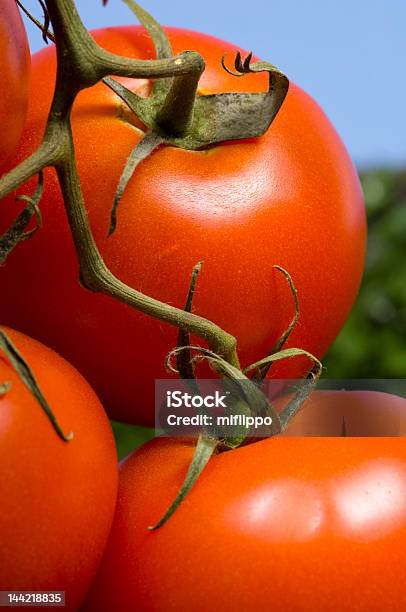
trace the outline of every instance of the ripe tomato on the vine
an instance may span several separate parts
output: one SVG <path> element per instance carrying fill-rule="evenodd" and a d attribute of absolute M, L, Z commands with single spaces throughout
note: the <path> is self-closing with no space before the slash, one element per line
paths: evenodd
<path fill-rule="evenodd" d="M 44 396 L 65 433 L 73 432 L 73 439 L 65 443 L 57 434 L 32 393 L 24 384 L 4 354 L 0 351 L 0 384 L 11 383 L 10 389 L 0 394 L 0 481 L 1 501 L 0 524 L 0 591 L 65 591 L 67 609 L 77 611 L 96 573 L 112 522 L 116 500 L 118 473 L 116 450 L 110 424 L 96 395 L 79 373 L 61 357 L 36 341 L 15 331 L 2 327 L 32 371 Z"/>
<path fill-rule="evenodd" d="M 129 285 L 164 302 L 183 308 L 193 265 L 204 260 L 194 300 L 194 312 L 213 321 L 237 337 L 241 361 L 245 365 L 266 356 L 295 313 L 293 299 L 285 278 L 272 266 L 281 265 L 291 274 L 298 292 L 302 316 L 287 345 L 303 348 L 321 358 L 344 323 L 357 293 L 363 268 L 365 244 L 365 221 L 364 206 L 357 174 L 337 133 L 314 100 L 293 83 L 274 123 L 263 137 L 226 143 L 203 151 L 187 151 L 164 145 L 139 165 L 119 205 L 117 230 L 107 239 L 112 201 L 127 157 L 143 134 L 142 125 L 113 92 L 101 84 L 80 94 L 72 112 L 72 124 L 79 170 L 90 222 L 102 256 L 113 272 Z M 45 224 L 35 237 L 17 248 L 1 271 L 2 299 L 0 303 L 1 319 L 31 334 L 58 350 L 80 369 L 99 394 L 111 417 L 141 424 L 153 423 L 154 378 L 165 378 L 164 357 L 177 344 L 177 331 L 106 297 L 88 292 L 78 284 L 78 267 L 55 174 L 49 170 L 41 207 Z M 236 79 L 220 66 L 224 52 L 232 59 L 238 48 L 213 37 L 173 28 L 166 29 L 175 54 L 189 48 L 200 52 L 207 64 L 198 90 L 203 94 L 231 91 L 267 91 L 267 75 L 251 75 Z M 28 156 L 40 142 L 51 100 L 56 62 L 53 47 L 34 55 L 30 107 L 24 142 L 13 164 Z M 94 31 L 94 38 L 107 49 L 134 58 L 154 58 L 153 45 L 142 27 L 121 27 Z M 306 365 L 300 359 L 290 366 L 274 367 L 276 376 L 299 376 Z M 127 86 L 144 96 L 151 88 L 147 80 L 121 79 Z M 10 221 L 16 206 L 2 202 L 3 225 Z M 29 186 L 23 186 L 18 193 L 26 193 Z M 28 310 L 25 296 L 31 296 Z"/>
<path fill-rule="evenodd" d="M 0 121 L 1 127 L 0 150 L 0 170 L 6 161 L 14 155 L 22 133 L 27 109 L 30 71 L 30 56 L 27 38 L 24 26 L 16 4 L 15 0 L 3 0 L 0 4 L 0 55 L 1 59 L 0 82 Z"/>
<path fill-rule="evenodd" d="M 224 610 L 273 610 L 295 612 L 387 612 L 406 609 L 406 447 L 403 437 L 288 437 L 278 436 L 214 456 L 185 500 L 162 528 L 152 532 L 147 529 L 160 519 L 178 492 L 191 460 L 194 446 L 192 440 L 161 438 L 155 439 L 125 459 L 121 466 L 118 500 L 115 517 L 102 563 L 84 608 L 86 612 L 119 610 L 125 612 L 132 610 L 163 612 L 186 609 L 198 612 L 214 608 Z M 389 436 L 406 434 L 406 400 L 389 394 L 366 392 L 322 392 L 314 394 L 304 405 L 301 433 L 296 426 L 295 434 L 322 435 L 318 423 L 330 412 L 329 436 L 339 436 L 344 413 L 348 436 L 378 435 Z"/>

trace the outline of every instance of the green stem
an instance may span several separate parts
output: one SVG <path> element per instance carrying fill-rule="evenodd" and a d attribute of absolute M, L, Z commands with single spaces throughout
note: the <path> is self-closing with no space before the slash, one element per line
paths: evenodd
<path fill-rule="evenodd" d="M 136 60 L 120 56 L 109 52 L 103 49 L 96 43 L 83 24 L 72 0 L 46 0 L 46 4 L 52 24 L 57 47 L 58 66 L 55 96 L 53 106 L 54 110 L 64 110 L 72 104 L 78 92 L 82 89 L 94 85 L 104 77 L 110 75 L 143 78 L 164 78 L 193 73 L 200 74 L 204 67 L 204 59 L 196 52 L 187 52 L 175 57 L 150 60 Z"/>
<path fill-rule="evenodd" d="M 63 148 L 61 148 L 61 143 L 51 137 L 50 139 L 45 138 L 39 149 L 15 168 L 0 178 L 0 201 L 10 193 L 14 191 L 33 176 L 37 174 L 47 166 L 51 166 L 56 164 L 63 154 Z"/>
<path fill-rule="evenodd" d="M 204 65 L 202 65 L 200 74 L 197 72 L 189 75 L 185 75 L 173 80 L 170 89 L 160 110 L 156 118 L 156 123 L 165 133 L 175 137 L 182 137 L 188 130 L 192 123 L 197 90 L 200 77 L 204 69 Z"/>
<path fill-rule="evenodd" d="M 90 228 L 82 194 L 74 155 L 72 138 L 69 123 L 65 123 L 65 136 L 64 140 L 67 148 L 64 161 L 57 166 L 57 172 L 63 194 L 69 222 L 80 266 L 81 283 L 91 291 L 104 293 L 146 314 L 196 335 L 207 341 L 212 350 L 236 367 L 240 367 L 236 349 L 236 339 L 218 326 L 204 318 L 149 297 L 130 287 L 113 275 L 104 262 L 98 250 Z"/>

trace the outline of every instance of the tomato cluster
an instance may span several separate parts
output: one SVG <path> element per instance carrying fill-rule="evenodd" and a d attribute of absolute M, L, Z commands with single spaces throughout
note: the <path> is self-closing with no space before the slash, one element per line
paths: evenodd
<path fill-rule="evenodd" d="M 106 296 L 88 291 L 78 282 L 78 264 L 55 171 L 47 169 L 40 207 L 44 226 L 29 240 L 22 241 L 0 269 L 0 330 L 17 352 L 0 352 L 0 492 L 0 591 L 65 591 L 67 609 L 97 611 L 208 609 L 219 605 L 223 610 L 386 611 L 405 608 L 406 448 L 397 434 L 406 430 L 405 399 L 380 393 L 315 392 L 284 434 L 215 455 L 182 505 L 160 531 L 148 531 L 162 516 L 180 489 L 195 449 L 191 439 L 155 439 L 118 465 L 109 417 L 139 425 L 154 424 L 154 380 L 166 377 L 164 358 L 178 342 L 178 331 Z M 125 162 L 147 128 L 112 90 L 101 83 L 80 92 L 72 111 L 72 128 L 76 159 L 91 228 L 105 264 L 123 282 L 163 302 L 183 309 L 193 266 L 203 260 L 203 270 L 194 297 L 193 310 L 236 336 L 243 367 L 268 354 L 292 319 L 294 308 L 291 289 L 274 267 L 281 266 L 292 276 L 300 305 L 300 318 L 286 346 L 298 346 L 321 359 L 344 323 L 357 294 L 363 268 L 365 247 L 365 212 L 357 174 L 341 140 L 317 103 L 294 83 L 270 129 L 262 137 L 229 141 L 198 151 L 162 145 L 138 166 L 119 205 L 117 230 L 109 237 L 110 211 Z M 0 10 L 0 50 L 3 60 L 0 102 L 1 125 L 0 166 L 4 174 L 32 154 L 41 142 L 53 95 L 57 65 L 54 45 L 34 55 L 30 66 L 26 35 L 14 0 L 3 0 Z M 267 76 L 257 74 L 238 79 L 222 68 L 222 55 L 236 56 L 237 47 L 206 35 L 167 27 L 174 55 L 191 48 L 202 55 L 207 66 L 199 83 L 198 96 L 227 92 L 259 92 L 267 89 Z M 93 31 L 94 40 L 111 52 L 138 59 L 154 59 L 154 45 L 142 27 L 119 27 Z M 35 190 L 36 177 L 1 201 L 0 235 L 8 229 L 27 200 L 14 200 Z M 301 377 L 309 365 L 302 357 L 272 367 L 273 377 Z M 118 80 L 141 97 L 151 96 L 151 80 L 122 78 Z M 40 390 L 63 432 L 73 431 L 73 439 L 63 439 L 32 388 Z M 340 438 L 343 417 L 350 436 Z"/>
<path fill-rule="evenodd" d="M 292 276 L 300 297 L 301 317 L 288 343 L 321 357 L 338 333 L 355 299 L 362 273 L 365 247 L 365 213 L 358 178 L 340 138 L 316 102 L 292 83 L 285 102 L 268 132 L 261 138 L 219 145 L 203 151 L 188 151 L 168 146 L 159 148 L 136 169 L 118 209 L 118 224 L 115 233 L 108 238 L 111 206 L 124 163 L 143 133 L 116 94 L 101 84 L 81 92 L 73 109 L 72 124 L 78 166 L 91 227 L 105 262 L 122 281 L 163 302 L 183 308 L 192 268 L 203 259 L 203 266 L 194 300 L 194 310 L 237 337 L 242 364 L 246 366 L 267 354 L 290 322 L 295 309 L 289 287 L 274 265 L 283 266 Z M 32 241 L 20 245 L 1 272 L 4 294 L 0 304 L 0 320 L 48 344 L 72 362 L 95 388 L 110 416 L 131 423 L 154 425 L 154 380 L 167 377 L 164 366 L 165 356 L 177 344 L 177 331 L 105 296 L 92 294 L 79 285 L 77 262 L 55 173 L 47 170 L 42 201 L 43 228 Z M 200 93 L 267 90 L 266 75 L 251 75 L 238 80 L 221 67 L 221 55 L 233 56 L 239 48 L 209 36 L 173 29 L 167 30 L 174 53 L 191 48 L 201 53 L 207 65 L 200 82 Z M 29 111 L 23 141 L 13 164 L 26 158 L 40 142 L 52 98 L 56 61 L 54 49 L 48 48 L 34 56 Z M 153 45 L 140 26 L 94 31 L 94 38 L 106 49 L 135 58 L 153 58 Z M 274 367 L 275 377 L 298 377 L 309 364 L 300 360 L 291 367 Z M 139 94 L 149 92 L 148 81 L 124 81 Z M 2 224 L 10 223 L 14 209 L 6 199 Z M 35 189 L 35 180 L 18 191 L 25 194 Z M 30 294 L 30 317 L 26 317 L 25 297 Z"/>

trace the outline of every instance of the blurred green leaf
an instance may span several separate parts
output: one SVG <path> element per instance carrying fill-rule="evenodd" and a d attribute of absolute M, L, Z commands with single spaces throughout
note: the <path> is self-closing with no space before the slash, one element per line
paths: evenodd
<path fill-rule="evenodd" d="M 393 172 L 387 171 L 362 173 L 361 180 L 365 195 L 368 220 L 368 244 L 365 273 L 358 298 L 347 322 L 323 362 L 327 369 L 327 378 L 406 378 L 406 171 Z"/>
<path fill-rule="evenodd" d="M 154 429 L 143 427 L 138 427 L 121 423 L 115 421 L 111 421 L 113 431 L 115 438 L 119 461 L 128 454 L 140 446 L 154 437 L 155 431 Z"/>

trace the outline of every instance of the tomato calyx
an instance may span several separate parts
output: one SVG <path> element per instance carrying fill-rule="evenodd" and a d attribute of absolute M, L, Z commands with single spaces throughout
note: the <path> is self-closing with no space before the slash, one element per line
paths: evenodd
<path fill-rule="evenodd" d="M 287 280 L 294 299 L 295 313 L 287 329 L 283 332 L 269 355 L 242 370 L 238 367 L 231 364 L 214 352 L 201 346 L 191 345 L 189 333 L 181 330 L 178 336 L 178 345 L 166 356 L 166 369 L 184 379 L 194 394 L 199 392 L 199 385 L 195 375 L 195 363 L 205 360 L 221 379 L 228 396 L 226 415 L 235 419 L 236 425 L 222 430 L 215 426 L 204 426 L 198 438 L 193 457 L 182 485 L 176 497 L 165 513 L 155 525 L 147 528 L 155 531 L 165 524 L 186 497 L 214 454 L 235 449 L 242 445 L 250 444 L 266 437 L 272 437 L 283 432 L 313 391 L 322 371 L 322 363 L 309 352 L 298 348 L 282 348 L 293 330 L 299 318 L 299 303 L 297 291 L 290 275 L 283 267 L 277 265 L 273 266 L 282 273 Z M 262 386 L 267 373 L 274 362 L 297 356 L 306 356 L 313 364 L 305 379 L 300 384 L 281 412 L 277 412 L 272 403 L 263 391 Z M 196 283 L 202 265 L 200 261 L 193 270 L 185 306 L 185 310 L 191 312 Z M 258 417 L 271 424 L 261 429 L 261 436 L 250 434 L 251 430 L 245 424 L 246 417 Z M 172 365 L 172 359 L 176 359 L 177 368 Z M 247 376 L 248 372 L 254 372 L 252 379 Z"/>
<path fill-rule="evenodd" d="M 21 381 L 28 389 L 32 394 L 48 418 L 58 436 L 65 442 L 67 442 L 73 439 L 73 432 L 64 434 L 52 410 L 42 392 L 32 371 L 29 366 L 5 332 L 0 329 L 0 349 L 5 355 L 12 368 L 16 371 Z M 12 383 L 6 382 L 0 385 L 0 397 L 10 391 Z"/>
<path fill-rule="evenodd" d="M 322 369 L 322 365 L 319 360 L 309 353 L 300 349 L 286 349 L 268 357 L 255 364 L 248 369 L 256 368 L 258 364 L 262 365 L 269 361 L 302 355 L 308 356 L 314 363 L 306 378 L 299 387 L 294 395 L 287 403 L 282 412 L 278 413 L 258 385 L 244 375 L 242 371 L 232 366 L 219 356 L 201 347 L 193 346 L 186 346 L 173 349 L 166 359 L 171 372 L 178 372 L 169 366 L 171 358 L 184 350 L 188 351 L 197 350 L 199 354 L 191 359 L 196 360 L 207 359 L 214 370 L 224 379 L 230 379 L 233 383 L 234 397 L 227 412 L 227 416 L 246 417 L 271 417 L 271 425 L 267 429 L 266 434 L 261 437 L 249 435 L 249 430 L 243 425 L 238 424 L 230 430 L 226 436 L 212 427 L 204 428 L 198 439 L 190 465 L 182 485 L 176 497 L 165 513 L 155 525 L 147 528 L 151 530 L 156 530 L 165 524 L 186 497 L 199 478 L 214 453 L 233 450 L 242 445 L 254 443 L 266 437 L 272 437 L 283 432 L 312 392 L 320 376 Z"/>
<path fill-rule="evenodd" d="M 198 95 L 197 91 L 200 77 L 204 70 L 204 62 L 200 65 L 200 70 L 171 79 L 158 79 L 154 82 L 152 94 L 146 98 L 139 96 L 108 76 L 104 81 L 125 103 L 147 128 L 145 136 L 135 147 L 129 157 L 120 179 L 112 208 L 109 236 L 114 232 L 117 222 L 117 208 L 127 185 L 139 163 L 161 145 L 168 145 L 192 151 L 205 149 L 222 142 L 258 137 L 267 131 L 282 105 L 288 91 L 289 83 L 287 77 L 272 64 L 260 61 L 252 63 L 252 52 L 243 60 L 239 51 L 234 61 L 235 72 L 228 69 L 222 57 L 222 66 L 229 73 L 238 77 L 251 73 L 267 72 L 269 76 L 269 87 L 267 92 L 259 93 L 227 93 Z M 153 17 L 132 0 L 127 0 L 127 4 L 133 11 L 152 39 L 158 59 L 166 59 L 173 56 L 172 48 L 165 33 Z M 184 51 L 186 57 L 194 52 Z"/>
<path fill-rule="evenodd" d="M 233 367 L 220 357 L 200 347 L 192 346 L 174 348 L 168 356 L 168 360 L 183 349 L 190 350 L 198 350 L 201 355 L 196 358 L 203 356 L 208 359 L 210 364 L 222 378 L 228 378 L 238 385 L 238 389 L 227 412 L 228 416 L 254 416 L 271 417 L 271 425 L 266 432 L 266 436 L 258 437 L 250 437 L 249 432 L 244 425 L 236 425 L 226 437 L 211 427 L 204 428 L 198 438 L 193 457 L 182 485 L 172 503 L 162 517 L 155 525 L 148 527 L 149 530 L 156 530 L 162 527 L 174 513 L 196 483 L 212 456 L 216 453 L 235 450 L 242 445 L 254 443 L 265 437 L 271 437 L 282 433 L 313 391 L 321 373 L 322 365 L 317 359 L 305 351 L 298 349 L 287 349 L 276 354 L 274 359 L 281 359 L 291 356 L 306 354 L 314 361 L 314 365 L 294 395 L 288 402 L 280 414 L 275 409 L 272 404 L 255 383 L 249 379 L 238 369 Z"/>

